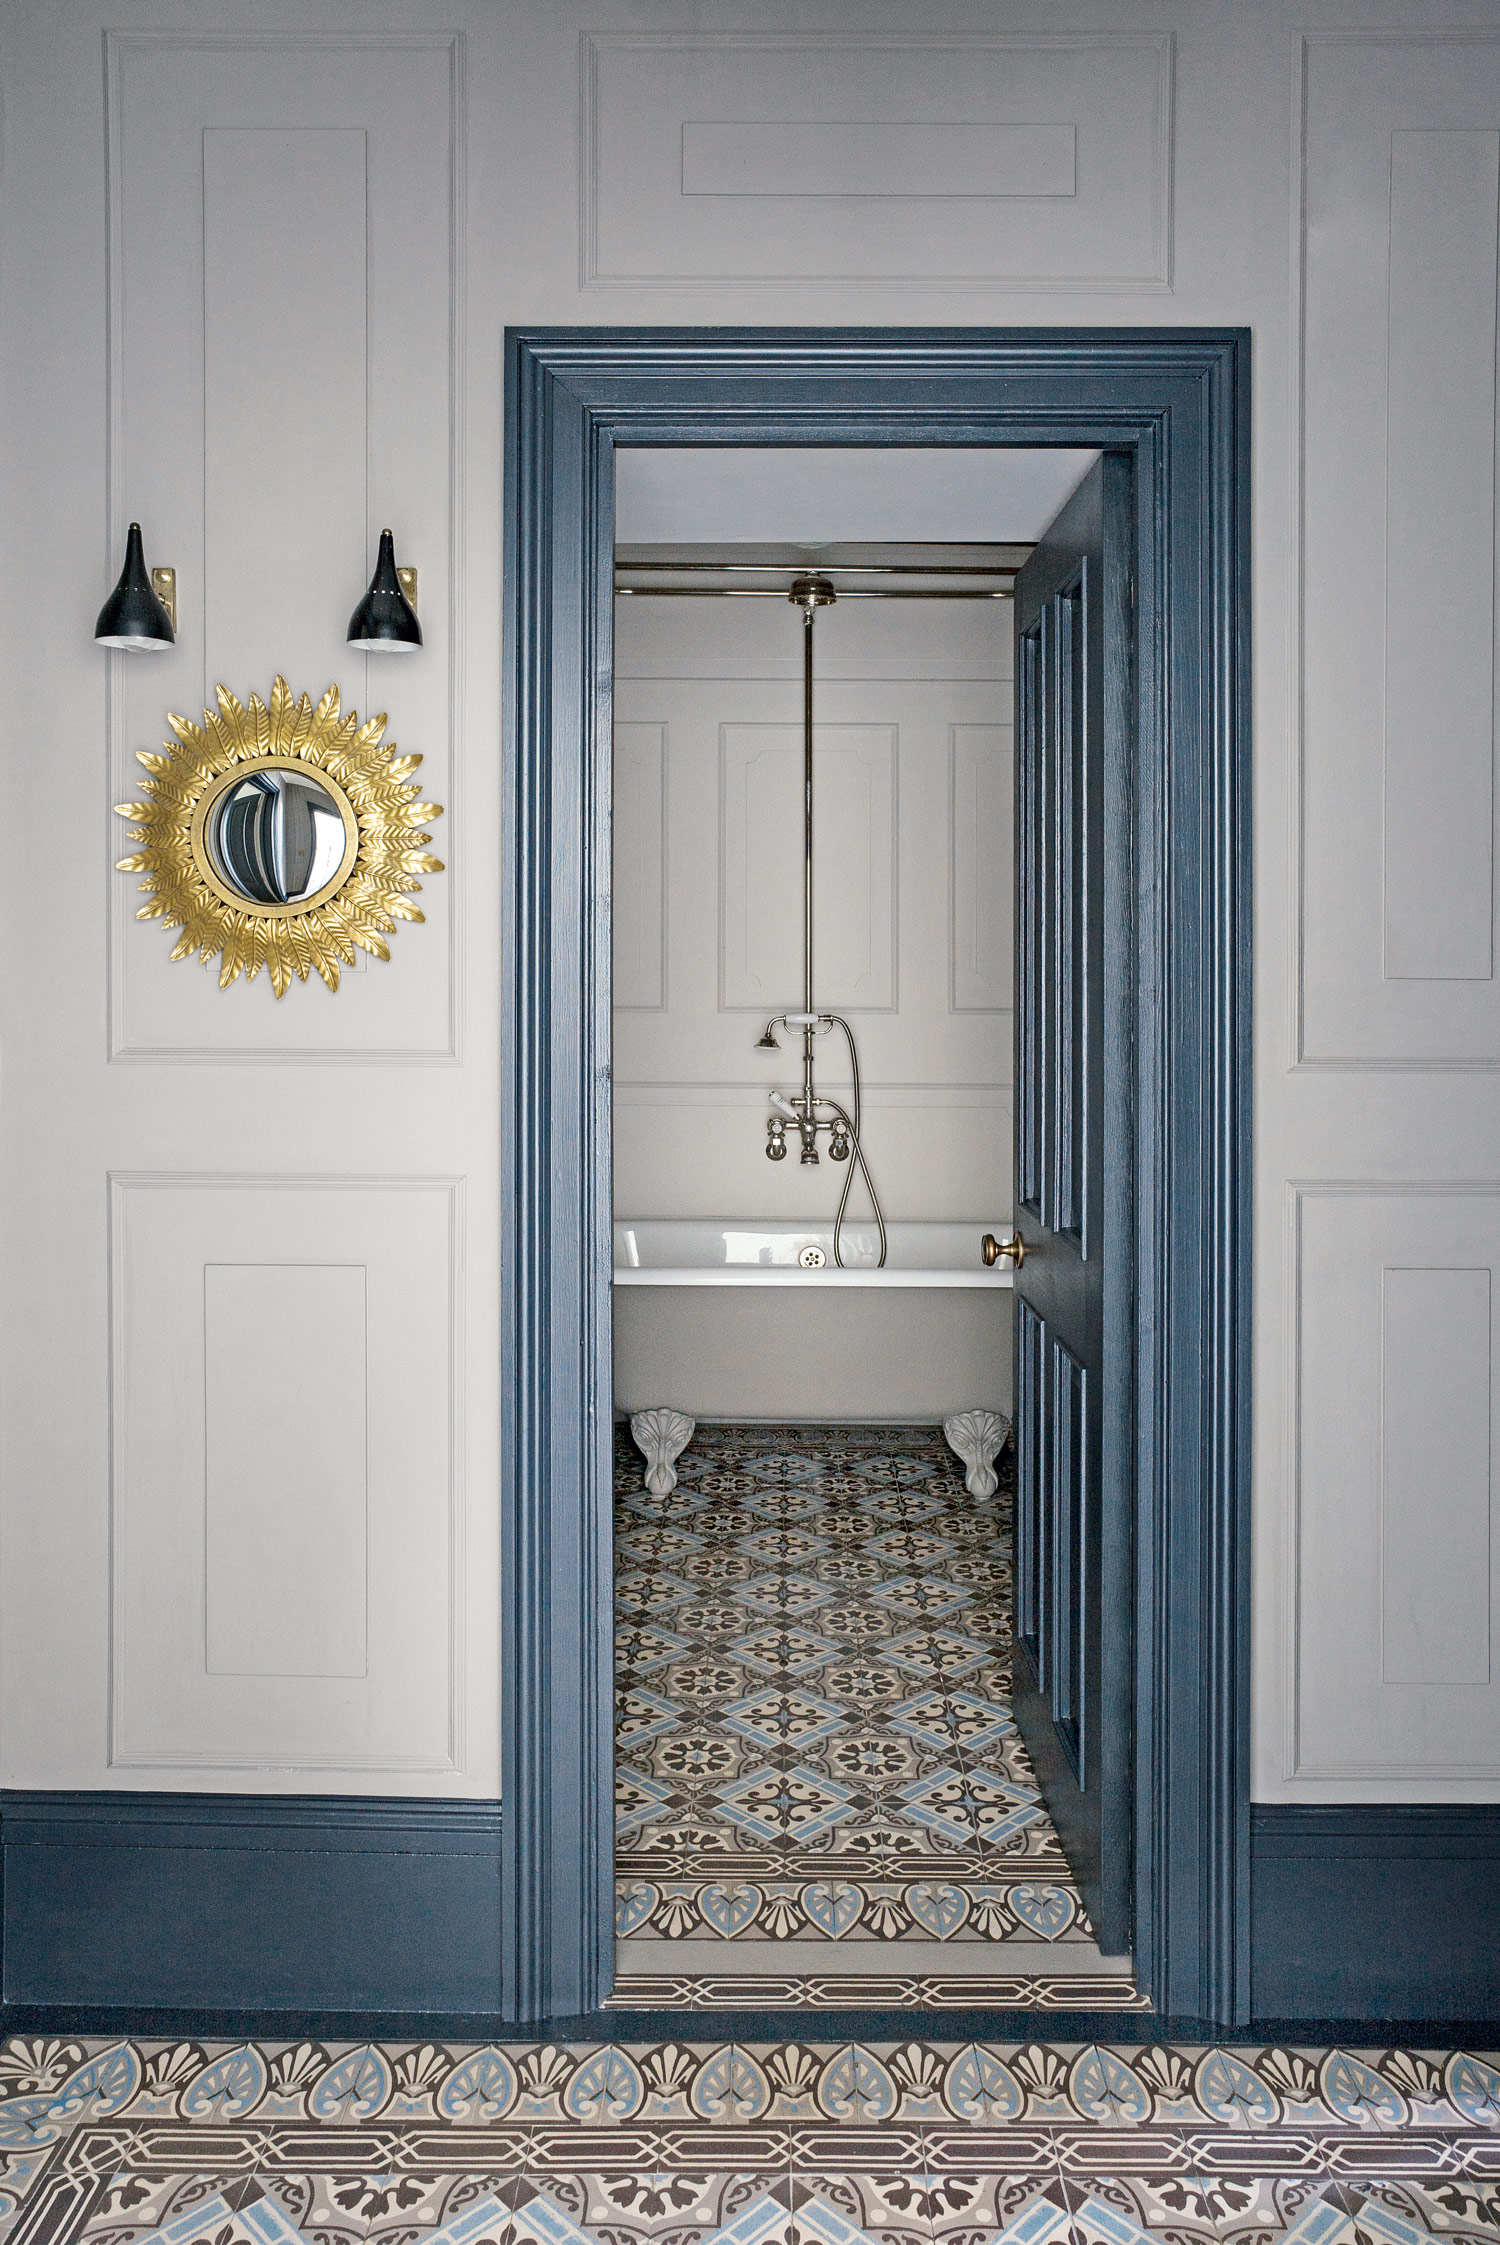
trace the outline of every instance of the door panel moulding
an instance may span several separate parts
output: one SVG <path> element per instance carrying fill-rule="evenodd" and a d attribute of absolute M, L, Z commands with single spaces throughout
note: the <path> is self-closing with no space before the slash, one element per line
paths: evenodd
<path fill-rule="evenodd" d="M 511 330 L 506 365 L 506 1017 L 504 1026 L 503 1983 L 508 2020 L 579 2017 L 605 1999 L 613 1973 L 610 1489 L 610 781 L 614 447 L 623 444 L 1065 445 L 1128 456 L 1135 490 L 1131 693 L 1127 904 L 1108 946 L 1105 1129 L 1127 1218 L 1114 1357 L 1132 1370 L 1106 1402 L 1114 1500 L 1127 1505 L 1134 1552 L 1136 1974 L 1160 2013 L 1233 2023 L 1249 2017 L 1249 1704 L 1250 974 L 1248 566 L 1249 340 L 1244 330 L 635 330 Z"/>

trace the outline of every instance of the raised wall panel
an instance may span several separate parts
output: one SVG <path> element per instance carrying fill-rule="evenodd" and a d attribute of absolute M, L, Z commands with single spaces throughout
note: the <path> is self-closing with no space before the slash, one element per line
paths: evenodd
<path fill-rule="evenodd" d="M 457 1190 L 451 1181 L 128 1176 L 112 1179 L 111 1413 L 113 1457 L 111 1767 L 166 1770 L 441 1771 L 461 1760 L 459 1598 Z"/>
<path fill-rule="evenodd" d="M 1045 1483 L 1046 1330 L 1027 1298 L 1015 1297 L 1016 1361 L 1016 1420 L 1014 1437 L 1016 1478 L 1016 1587 L 1015 1628 L 1035 1671 L 1041 1674 L 1045 1584 L 1044 1531 L 1046 1518 Z"/>
<path fill-rule="evenodd" d="M 615 675 L 616 1002 L 613 1058 L 616 1205 L 630 1213 L 827 1215 L 831 1173 L 764 1159 L 766 1093 L 795 1086 L 801 1061 L 795 1036 L 771 1052 L 756 1047 L 766 1016 L 801 1004 L 801 624 L 795 612 L 773 601 L 632 600 L 618 603 Z M 1012 866 L 1006 762 L 1011 698 L 1009 617 L 985 603 L 845 602 L 819 614 L 816 682 L 819 771 L 839 743 L 874 751 L 855 801 L 831 781 L 819 788 L 816 999 L 856 1004 L 869 1154 L 891 1213 L 910 1218 L 950 1215 L 1003 1225 L 1011 1205 L 1010 1016 L 1001 1005 L 1009 963 Z M 837 952 L 889 889 L 893 933 L 875 918 L 876 953 L 896 1002 L 881 1009 L 863 1003 Z M 651 853 L 664 825 L 668 914 L 662 967 Z M 838 1096 L 849 1087 L 842 1038 L 820 1044 L 820 1081 Z M 893 736 L 900 766 L 889 836 L 884 829 L 885 766 Z M 749 1004 L 724 1005 L 730 975 L 759 984 Z M 660 808 L 652 808 L 659 743 L 667 748 Z M 953 906 L 954 867 L 962 852 L 968 889 Z M 870 781 L 874 781 L 876 879 L 871 878 Z M 969 949 L 954 962 L 955 928 L 967 925 Z M 760 790 L 746 766 L 769 749 Z M 746 835 L 759 819 L 759 842 L 746 860 Z"/>
<path fill-rule="evenodd" d="M 1162 289 L 1169 285 L 1172 38 L 1149 32 L 1043 35 L 610 32 L 582 41 L 583 284 L 722 288 L 755 279 L 797 288 L 847 280 L 891 288 Z"/>
<path fill-rule="evenodd" d="M 1010 724 L 982 725 L 962 724 L 951 727 L 952 964 L 951 1005 L 955 1012 L 1009 1012 L 1013 1002 L 1014 935 L 1012 922 L 1013 830 L 1012 731 Z"/>
<path fill-rule="evenodd" d="M 1384 874 L 1385 974 L 1394 980 L 1490 979 L 1494 901 L 1496 268 L 1500 237 L 1500 131 L 1406 131 L 1392 134 L 1388 322 L 1386 671 Z"/>
<path fill-rule="evenodd" d="M 340 623 L 341 585 L 329 575 L 330 556 L 360 551 L 365 540 L 368 439 L 367 133 L 360 128 L 208 127 L 202 134 L 203 307 L 202 334 L 204 539 L 201 590 L 205 655 L 201 700 L 208 706 L 221 679 L 242 699 L 254 685 L 264 694 L 265 618 L 249 587 L 276 587 L 278 668 L 312 688 Z M 247 349 L 247 322 L 276 330 L 299 347 Z"/>
<path fill-rule="evenodd" d="M 721 1006 L 764 1012 L 798 1008 L 802 992 L 803 738 L 800 725 L 724 724 L 720 740 L 722 861 Z M 897 727 L 820 723 L 815 734 L 815 998 L 818 1005 L 855 1010 L 891 1009 L 896 1003 L 896 894 L 895 867 Z"/>
<path fill-rule="evenodd" d="M 666 903 L 665 810 L 667 727 L 657 724 L 618 721 L 613 732 L 613 1004 L 623 1010 L 659 1010 L 666 1005 Z"/>
<path fill-rule="evenodd" d="M 769 1219 L 826 1223 L 832 1214 L 830 1167 L 804 1170 L 795 1159 L 773 1164 L 765 1159 L 766 1090 L 773 1084 L 795 1090 L 800 1072 L 800 1042 L 783 1036 L 780 1056 L 763 1054 L 764 1076 L 735 1083 L 615 1084 L 613 1123 L 615 1206 L 622 1216 L 662 1214 L 714 1218 L 749 1213 Z M 866 1078 L 863 1103 L 864 1140 L 889 1216 L 909 1221 L 971 1220 L 975 1256 L 984 1230 L 1008 1223 L 1012 1205 L 1010 1096 L 1005 1088 L 873 1084 Z M 751 1045 L 760 1028 L 751 1018 L 737 1017 Z"/>
<path fill-rule="evenodd" d="M 1073 125 L 1000 123 L 920 124 L 761 121 L 706 124 L 688 120 L 681 129 L 683 195 L 808 196 L 1073 197 L 1077 191 L 1077 131 Z"/>
<path fill-rule="evenodd" d="M 388 714 L 387 742 L 423 757 L 422 793 L 446 806 L 433 831 L 436 855 L 456 859 L 456 682 L 461 422 L 455 337 L 461 315 L 459 45 L 452 35 L 354 32 L 338 37 L 109 34 L 110 541 L 118 553 L 129 519 L 142 519 L 150 559 L 178 569 L 178 644 L 146 664 L 110 657 L 112 801 L 138 794 L 136 752 L 162 746 L 170 710 L 196 719 L 221 681 L 240 699 L 268 695 L 276 673 L 315 700 L 336 683 L 345 709 Z M 423 876 L 424 924 L 399 929 L 387 964 L 348 974 L 335 996 L 314 976 L 277 1002 L 264 976 L 221 993 L 214 969 L 172 959 L 161 923 L 135 921 L 138 885 L 112 868 L 126 846 L 120 823 L 100 869 L 111 890 L 111 1057 L 117 1061 L 445 1060 L 455 1051 L 453 873 Z M 418 566 L 424 652 L 403 666 L 352 653 L 344 640 L 349 613 L 370 575 L 378 531 L 389 523 L 402 561 Z"/>
<path fill-rule="evenodd" d="M 1395 1684 L 1482 1686 L 1490 1680 L 1491 1574 L 1492 1282 L 1489 1268 L 1395 1268 L 1382 1272 L 1381 1485 L 1382 1682 Z"/>
<path fill-rule="evenodd" d="M 366 1273 L 362 1265 L 214 1264 L 203 1272 L 205 1667 L 209 1675 L 363 1677 L 367 1668 L 369 1486 Z"/>
<path fill-rule="evenodd" d="M 1087 1577 L 1085 1538 L 1088 1507 L 1089 1391 L 1087 1370 L 1059 1340 L 1052 1336 L 1049 1357 L 1045 1440 L 1048 1470 L 1044 1483 L 1048 1519 L 1043 1539 L 1046 1570 L 1041 1678 L 1050 1700 L 1052 1717 L 1080 1785 L 1089 1782 L 1085 1725 L 1085 1664 L 1089 1617 L 1084 1610 L 1084 1587 Z"/>
<path fill-rule="evenodd" d="M 1497 1428 L 1493 1408 L 1496 1338 L 1490 1303 L 1500 1252 L 1500 1186 L 1469 1191 L 1372 1186 L 1303 1187 L 1294 1198 L 1297 1358 L 1295 1721 L 1286 1777 L 1395 1781 L 1500 1779 L 1500 1683 L 1490 1654 L 1500 1586 L 1500 1541 L 1495 1514 Z"/>
<path fill-rule="evenodd" d="M 1302 302 L 1301 837 L 1299 1059 L 1332 1065 L 1500 1065 L 1500 983 L 1493 974 L 1495 803 L 1495 496 L 1497 203 L 1500 199 L 1500 38 L 1442 33 L 1313 37 L 1305 46 Z"/>

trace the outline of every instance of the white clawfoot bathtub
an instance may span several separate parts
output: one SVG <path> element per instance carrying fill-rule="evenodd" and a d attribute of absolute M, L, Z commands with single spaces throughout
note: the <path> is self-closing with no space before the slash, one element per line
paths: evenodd
<path fill-rule="evenodd" d="M 841 1234 L 842 1269 L 835 1264 L 833 1228 L 774 1221 L 698 1219 L 634 1219 L 614 1224 L 614 1281 L 616 1285 L 881 1287 L 1005 1289 L 1014 1283 L 1009 1265 L 985 1266 L 981 1251 L 982 1238 L 996 1223 L 895 1223 L 887 1226 L 887 1261 L 878 1266 L 879 1238 L 874 1224 L 846 1223 Z M 824 1256 L 820 1265 L 808 1251 Z"/>
<path fill-rule="evenodd" d="M 845 1224 L 842 1239 L 845 1268 L 834 1265 L 832 1228 L 778 1220 L 621 1218 L 614 1226 L 615 1408 L 624 1412 L 668 1403 L 700 1419 L 832 1420 L 935 1423 L 958 1411 L 982 1408 L 1011 1412 L 1011 1269 L 985 1266 L 980 1252 L 984 1232 L 1008 1233 L 1007 1220 L 889 1224 L 887 1266 L 877 1269 L 878 1236 L 872 1223 Z"/>

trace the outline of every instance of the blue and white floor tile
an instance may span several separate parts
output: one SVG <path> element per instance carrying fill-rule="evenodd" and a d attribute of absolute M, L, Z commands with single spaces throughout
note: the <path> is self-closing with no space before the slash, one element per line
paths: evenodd
<path fill-rule="evenodd" d="M 644 1490 L 642 1460 L 622 1428 L 617 1453 L 617 1915 L 619 2000 L 704 2007 L 756 1999 L 810 2007 L 879 2001 L 906 2006 L 983 2002 L 1136 2008 L 1127 1961 L 1102 1959 L 1011 1714 L 1012 1472 L 1007 1450 L 994 1497 L 976 1500 L 936 1427 L 703 1426 L 677 1462 L 678 1487 L 662 1498 Z"/>
<path fill-rule="evenodd" d="M 1118 2245 L 1429 2245 L 1433 2239 L 1493 2240 L 1500 2227 L 1500 2066 L 1485 2053 L 974 2044 L 457 2046 L 439 2042 L 345 2045 L 32 2038 L 0 2045 L 0 2234 L 12 2245 L 578 2245 Z"/>

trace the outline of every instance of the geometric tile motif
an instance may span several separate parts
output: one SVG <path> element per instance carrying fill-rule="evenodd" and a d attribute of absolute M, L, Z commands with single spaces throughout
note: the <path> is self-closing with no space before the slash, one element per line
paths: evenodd
<path fill-rule="evenodd" d="M 620 1570 L 617 1635 L 618 1747 L 632 1784 L 617 1846 L 621 1939 L 796 1942 L 808 1969 L 816 1947 L 845 1940 L 950 1944 L 972 1969 L 1003 1969 L 1003 1945 L 1089 1941 L 1093 1936 L 1010 1711 L 1013 1469 L 1009 1447 L 998 1460 L 1000 1486 L 990 1499 L 974 1499 L 937 1428 L 701 1426 L 677 1463 L 680 1487 L 661 1499 L 643 1490 L 640 1458 L 623 1430 L 617 1456 Z"/>
<path fill-rule="evenodd" d="M 770 1624 L 749 1635 L 731 1640 L 725 1649 L 756 1670 L 775 1676 L 801 1676 L 809 1673 L 833 1658 L 840 1648 L 836 1642 L 793 1626 Z"/>
<path fill-rule="evenodd" d="M 986 1645 L 950 1630 L 928 1630 L 909 1634 L 887 1643 L 883 1649 L 885 1658 L 896 1665 L 922 1676 L 945 1680 L 968 1676 L 989 1658 Z"/>
<path fill-rule="evenodd" d="M 952 1742 L 971 1751 L 982 1750 L 1001 1738 L 1015 1734 L 1015 1721 L 1008 1708 L 984 1702 L 971 1693 L 956 1691 L 927 1693 L 890 1710 L 887 1719 L 892 1728 L 904 1732 L 941 1754 Z"/>
<path fill-rule="evenodd" d="M 828 1604 L 838 1595 L 832 1586 L 786 1573 L 777 1573 L 744 1583 L 738 1587 L 736 1596 L 759 1611 L 777 1616 L 798 1617 Z"/>
<path fill-rule="evenodd" d="M 719 1720 L 727 1730 L 773 1750 L 783 1746 L 807 1747 L 847 1727 L 847 1709 L 799 1689 L 765 1690 L 745 1700 L 726 1704 L 719 1712 Z"/>
<path fill-rule="evenodd" d="M 632 1830 L 662 1814 L 672 1803 L 672 1790 L 644 1773 L 618 1764 L 615 1777 L 616 1829 L 622 1832 Z"/>
<path fill-rule="evenodd" d="M 974 1840 L 995 1843 L 1023 1830 L 1045 1812 L 1039 1794 L 1033 1789 L 1023 1789 L 984 1769 L 962 1771 L 943 1769 L 901 1788 L 899 1798 L 907 1804 L 908 1813 L 921 1823 L 961 1844 Z"/>
<path fill-rule="evenodd" d="M 854 1796 L 851 1790 L 801 1767 L 789 1769 L 762 1768 L 749 1772 L 735 1783 L 717 1786 L 716 1795 L 723 1812 L 736 1828 L 753 1834 L 756 1838 L 775 1842 L 787 1837 L 803 1843 L 830 1829 L 847 1814 Z"/>

